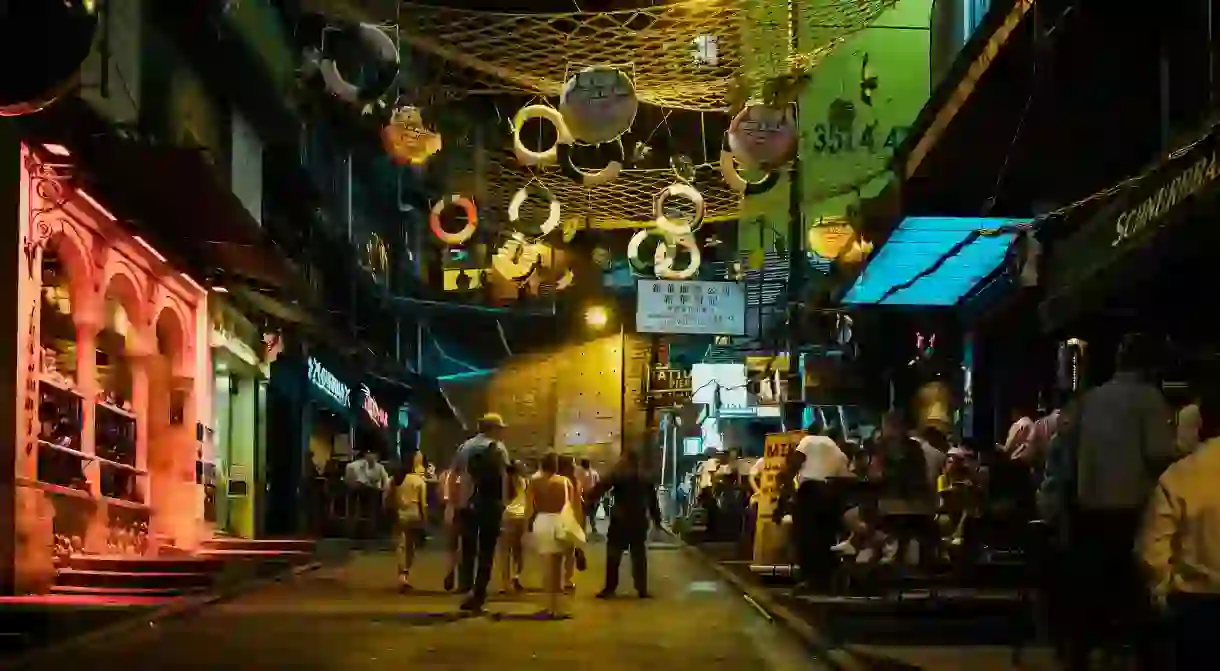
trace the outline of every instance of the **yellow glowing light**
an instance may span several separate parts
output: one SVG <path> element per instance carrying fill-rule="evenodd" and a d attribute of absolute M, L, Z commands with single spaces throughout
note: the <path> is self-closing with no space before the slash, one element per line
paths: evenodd
<path fill-rule="evenodd" d="M 584 316 L 586 324 L 590 327 L 596 329 L 600 329 L 606 326 L 609 320 L 609 314 L 605 307 L 598 306 L 594 306 L 587 309 Z"/>

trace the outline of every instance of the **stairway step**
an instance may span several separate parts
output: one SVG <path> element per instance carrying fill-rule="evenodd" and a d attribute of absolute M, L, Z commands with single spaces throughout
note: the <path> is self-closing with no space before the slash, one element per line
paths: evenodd
<path fill-rule="evenodd" d="M 86 570 L 68 568 L 58 571 L 56 585 L 68 586 L 122 588 L 178 588 L 185 589 L 209 587 L 214 581 L 214 576 L 208 573 L 178 572 Z"/>
<path fill-rule="evenodd" d="M 312 552 L 276 550 L 217 549 L 205 549 L 198 552 L 199 556 L 226 561 L 251 561 L 304 563 L 310 561 L 314 556 Z"/>
<path fill-rule="evenodd" d="M 225 537 L 209 539 L 203 542 L 201 549 L 206 550 L 239 550 L 262 551 L 288 551 L 313 553 L 316 548 L 316 542 L 308 539 L 251 539 Z"/>
<path fill-rule="evenodd" d="M 204 590 L 196 589 L 161 588 L 129 588 L 95 587 L 65 585 L 61 586 L 57 585 L 52 588 L 51 594 L 106 597 L 138 596 L 143 597 L 166 597 L 179 596 Z"/>
<path fill-rule="evenodd" d="M 217 558 L 202 556 L 132 557 L 105 555 L 74 555 L 69 558 L 67 568 L 76 570 L 95 571 L 172 573 L 209 573 L 223 569 L 223 561 Z"/>

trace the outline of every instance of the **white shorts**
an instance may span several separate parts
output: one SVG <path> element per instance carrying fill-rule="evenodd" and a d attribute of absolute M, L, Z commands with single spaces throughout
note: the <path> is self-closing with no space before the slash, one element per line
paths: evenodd
<path fill-rule="evenodd" d="M 557 541 L 557 533 L 561 526 L 560 515 L 556 513 L 540 513 L 535 517 L 532 534 L 533 547 L 538 553 L 546 555 L 555 554 L 564 554 L 568 549 Z"/>

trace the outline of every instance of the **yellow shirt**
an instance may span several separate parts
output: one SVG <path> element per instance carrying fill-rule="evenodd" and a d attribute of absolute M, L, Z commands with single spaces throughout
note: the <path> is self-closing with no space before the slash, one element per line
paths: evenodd
<path fill-rule="evenodd" d="M 1138 539 L 1136 550 L 1150 577 L 1154 592 L 1161 596 L 1174 592 L 1220 594 L 1220 488 L 1216 484 L 1220 471 L 1220 439 L 1213 438 L 1200 445 L 1196 451 L 1173 464 L 1160 477 L 1147 506 L 1145 521 Z"/>
<path fill-rule="evenodd" d="M 427 500 L 427 493 L 426 482 L 422 475 L 414 473 L 409 473 L 404 477 L 403 482 L 395 489 L 395 497 L 396 509 L 401 522 L 412 522 L 421 521 L 426 518 Z"/>

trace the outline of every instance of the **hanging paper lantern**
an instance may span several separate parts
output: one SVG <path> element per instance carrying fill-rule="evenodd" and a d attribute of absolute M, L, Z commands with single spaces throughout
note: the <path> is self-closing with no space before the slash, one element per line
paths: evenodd
<path fill-rule="evenodd" d="M 810 227 L 807 233 L 807 242 L 809 249 L 823 258 L 830 260 L 837 259 L 848 247 L 855 237 L 855 232 L 850 226 L 830 224 L 832 225 L 819 225 Z"/>
<path fill-rule="evenodd" d="M 387 154 L 399 165 L 421 165 L 442 148 L 442 140 L 439 134 L 428 129 L 424 126 L 419 108 L 407 106 L 396 109 L 389 122 L 381 131 L 383 146 Z"/>
<path fill-rule="evenodd" d="M 574 139 L 589 144 L 602 144 L 615 140 L 630 129 L 638 110 L 638 102 L 634 85 L 626 73 L 616 68 L 607 66 L 593 66 L 578 72 L 565 83 L 561 96 L 560 109 L 568 129 Z"/>
<path fill-rule="evenodd" d="M 471 200 L 463 196 L 455 194 L 436 202 L 431 209 L 429 220 L 430 229 L 439 240 L 449 245 L 462 245 L 473 236 L 477 227 L 478 219 L 476 206 Z M 459 208 L 466 214 L 466 225 L 456 233 L 451 233 L 442 228 L 441 215 L 450 204 Z"/>
<path fill-rule="evenodd" d="M 557 109 L 544 105 L 530 105 L 519 110 L 514 117 L 512 126 L 514 153 L 519 162 L 526 166 L 545 166 L 554 164 L 558 159 L 558 149 L 560 145 L 571 144 L 572 140 L 562 115 Z M 543 151 L 535 151 L 526 147 L 520 136 L 522 128 L 527 121 L 536 118 L 550 122 L 554 126 L 556 133 L 556 141 L 551 147 Z"/>
<path fill-rule="evenodd" d="M 658 195 L 654 201 L 653 215 L 655 227 L 670 237 L 678 237 L 688 235 L 698 228 L 705 215 L 705 202 L 700 192 L 691 185 L 683 183 L 677 183 L 665 187 Z M 665 213 L 665 206 L 671 197 L 683 198 L 691 202 L 696 210 L 693 215 L 688 221 L 680 222 L 669 219 Z"/>
<path fill-rule="evenodd" d="M 735 158 L 746 168 L 772 170 L 791 161 L 797 152 L 797 132 L 795 119 L 791 107 L 776 109 L 757 102 L 746 105 L 733 119 L 727 133 L 729 148 Z"/>
<path fill-rule="evenodd" d="M 90 53 L 98 30 L 97 2 L 90 0 L 8 0 L 0 11 L 0 62 L 5 63 L 5 73 L 0 79 L 0 117 L 28 115 L 41 110 L 72 89 L 77 83 L 81 66 Z"/>

